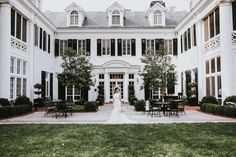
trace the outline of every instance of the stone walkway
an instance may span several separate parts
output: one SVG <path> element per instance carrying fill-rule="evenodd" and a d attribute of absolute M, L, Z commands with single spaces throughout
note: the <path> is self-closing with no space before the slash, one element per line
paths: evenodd
<path fill-rule="evenodd" d="M 56 119 L 55 117 L 49 116 L 44 117 L 44 112 L 37 112 L 19 117 L 12 118 L 10 119 L 0 120 L 0 124 L 108 124 L 107 122 L 110 117 L 111 112 L 113 108 L 111 104 L 107 104 L 101 107 L 100 107 L 98 112 L 94 113 L 73 113 L 72 117 L 70 114 L 67 118 L 61 117 L 60 117 Z M 187 110 L 186 112 L 186 116 L 180 114 L 179 118 L 175 116 L 168 117 L 164 117 L 163 114 L 161 117 L 157 116 L 155 117 L 147 116 L 147 114 L 142 115 L 142 112 L 135 112 L 133 107 L 131 106 L 127 106 L 126 104 L 127 111 L 125 114 L 131 119 L 141 124 L 165 123 L 194 123 L 217 122 L 236 122 L 236 119 L 231 118 L 227 118 L 219 116 L 215 116 L 203 113 L 193 110 Z"/>

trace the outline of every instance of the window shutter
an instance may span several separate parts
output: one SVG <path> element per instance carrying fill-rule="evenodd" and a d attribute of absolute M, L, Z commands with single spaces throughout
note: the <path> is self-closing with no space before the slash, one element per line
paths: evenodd
<path fill-rule="evenodd" d="M 181 53 L 183 53 L 183 35 L 181 35 Z"/>
<path fill-rule="evenodd" d="M 42 90 L 42 94 L 41 94 L 43 99 L 45 99 L 45 91 L 46 87 L 45 89 L 46 85 L 46 72 L 45 71 L 41 71 L 41 78 Z"/>
<path fill-rule="evenodd" d="M 157 54 L 160 50 L 160 39 L 155 39 L 155 51 Z"/>
<path fill-rule="evenodd" d="M 115 39 L 111 39 L 111 56 L 115 56 Z"/>
<path fill-rule="evenodd" d="M 132 56 L 136 56 L 136 40 L 135 39 L 131 39 L 131 50 L 132 50 L 131 54 Z"/>
<path fill-rule="evenodd" d="M 42 49 L 43 35 L 43 31 L 41 27 L 40 30 L 40 35 L 39 48 Z"/>
<path fill-rule="evenodd" d="M 53 101 L 53 73 L 51 73 L 50 76 L 50 96 Z"/>
<path fill-rule="evenodd" d="M 118 56 L 122 56 L 122 39 L 118 39 Z"/>
<path fill-rule="evenodd" d="M 47 39 L 46 41 L 47 36 L 46 31 L 43 31 L 43 51 L 46 51 L 46 45 Z"/>
<path fill-rule="evenodd" d="M 176 38 L 174 39 L 173 40 L 173 55 L 177 56 L 178 54 L 178 39 Z"/>
<path fill-rule="evenodd" d="M 146 39 L 142 39 L 142 55 L 144 56 L 146 53 Z"/>
<path fill-rule="evenodd" d="M 68 39 L 68 48 L 74 48 L 72 47 L 73 45 L 73 40 L 72 39 Z"/>
<path fill-rule="evenodd" d="M 164 52 L 164 39 L 160 39 L 160 51 L 163 52 Z"/>
<path fill-rule="evenodd" d="M 91 55 L 91 51 L 90 53 L 91 49 L 91 40 L 90 39 L 86 39 L 86 50 L 89 56 Z"/>
<path fill-rule="evenodd" d="M 59 56 L 59 41 L 60 43 L 59 39 L 55 39 L 55 56 Z"/>
<path fill-rule="evenodd" d="M 196 25 L 194 23 L 193 28 L 193 34 L 194 38 L 193 36 L 194 43 L 194 47 L 195 46 L 197 45 L 196 40 Z"/>
<path fill-rule="evenodd" d="M 77 53 L 77 39 L 73 39 L 73 51 L 74 49 Z"/>
<path fill-rule="evenodd" d="M 97 39 L 97 56 L 101 56 L 101 39 Z"/>
<path fill-rule="evenodd" d="M 51 47 L 51 38 L 49 34 L 48 35 L 48 52 L 50 55 Z"/>
<path fill-rule="evenodd" d="M 63 86 L 59 78 L 58 80 L 58 98 L 61 100 L 65 100 L 65 86 Z"/>

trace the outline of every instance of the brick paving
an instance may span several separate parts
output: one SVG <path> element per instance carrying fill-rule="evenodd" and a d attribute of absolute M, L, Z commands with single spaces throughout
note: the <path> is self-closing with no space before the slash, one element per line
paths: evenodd
<path fill-rule="evenodd" d="M 45 117 L 44 114 L 45 113 L 43 110 L 22 116 L 8 119 L 0 120 L 0 124 L 108 124 L 107 122 L 109 118 L 113 108 L 111 104 L 106 104 L 103 106 L 99 107 L 99 111 L 98 112 L 86 113 L 73 113 L 73 115 L 69 114 L 67 118 L 61 117 L 56 118 L 50 115 Z M 132 106 L 125 105 L 127 109 L 125 113 L 129 118 L 135 121 L 139 124 L 143 124 L 164 123 L 195 123 L 218 122 L 236 122 L 236 118 L 229 118 L 218 116 L 203 113 L 198 111 L 199 108 L 193 107 L 187 107 L 186 110 L 186 115 L 182 115 L 181 113 L 179 117 L 174 116 L 168 117 L 161 115 L 161 117 L 157 116 L 151 117 L 152 116 L 147 116 L 147 114 L 142 114 L 142 112 L 136 112 L 134 111 L 134 107 Z"/>

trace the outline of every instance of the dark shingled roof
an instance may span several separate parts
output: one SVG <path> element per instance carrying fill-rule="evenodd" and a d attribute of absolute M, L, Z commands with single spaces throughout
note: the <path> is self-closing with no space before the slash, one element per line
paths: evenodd
<path fill-rule="evenodd" d="M 140 11 L 127 11 L 126 14 L 125 23 L 124 28 L 151 28 L 148 19 L 144 16 L 146 16 L 146 12 Z M 106 12 L 101 12 L 103 11 L 97 12 L 93 12 L 89 11 L 91 12 L 86 12 L 87 17 L 84 22 L 83 27 L 84 28 L 109 28 L 108 23 L 107 15 Z M 67 20 L 66 13 L 64 12 L 52 12 L 48 11 L 44 13 L 55 25 L 55 26 L 59 28 L 63 27 L 67 27 Z M 168 11 L 166 14 L 166 27 L 175 27 L 182 19 L 186 14 L 188 12 L 184 11 Z"/>

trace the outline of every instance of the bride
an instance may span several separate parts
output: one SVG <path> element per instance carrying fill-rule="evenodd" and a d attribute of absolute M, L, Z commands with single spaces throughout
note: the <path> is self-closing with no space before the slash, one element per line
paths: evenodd
<path fill-rule="evenodd" d="M 117 124 L 135 123 L 137 122 L 132 120 L 131 120 L 126 116 L 124 112 L 125 112 L 125 108 L 122 105 L 121 100 L 121 96 L 120 91 L 118 87 L 116 87 L 114 91 L 115 91 L 113 97 L 113 102 L 114 108 L 111 114 L 110 121 L 109 119 L 108 123 Z"/>

